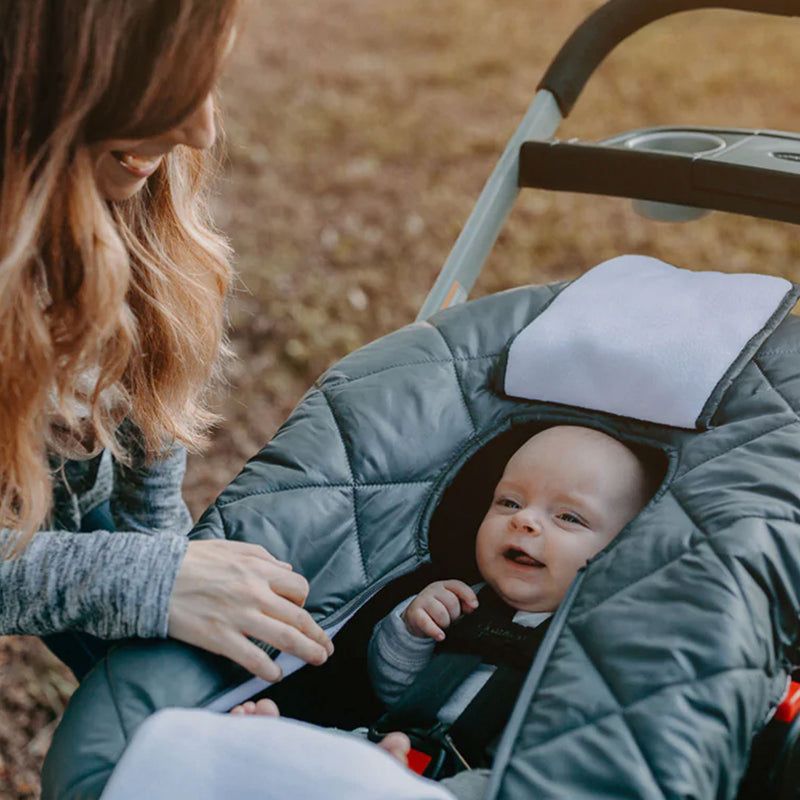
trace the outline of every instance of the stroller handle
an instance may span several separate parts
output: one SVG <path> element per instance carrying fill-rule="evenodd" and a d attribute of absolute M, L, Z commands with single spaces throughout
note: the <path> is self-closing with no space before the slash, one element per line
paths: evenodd
<path fill-rule="evenodd" d="M 558 53 L 548 69 L 538 88 L 550 91 L 555 96 L 563 117 L 568 115 L 589 77 L 608 54 L 623 40 L 651 22 L 674 13 L 704 8 L 715 8 L 757 12 L 785 16 L 800 16 L 800 0 L 611 0 L 594 12 L 577 28 Z"/>

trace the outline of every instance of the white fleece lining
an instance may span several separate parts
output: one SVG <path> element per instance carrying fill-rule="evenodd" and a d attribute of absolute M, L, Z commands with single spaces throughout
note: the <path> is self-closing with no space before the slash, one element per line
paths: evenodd
<path fill-rule="evenodd" d="M 793 286 L 788 280 L 771 276 L 687 271 L 650 257 L 629 255 L 611 259 L 590 270 L 563 290 L 538 317 L 520 332 L 509 348 L 504 387 L 508 396 L 569 405 L 684 428 L 694 428 L 712 392 L 754 335 L 763 329 Z"/>

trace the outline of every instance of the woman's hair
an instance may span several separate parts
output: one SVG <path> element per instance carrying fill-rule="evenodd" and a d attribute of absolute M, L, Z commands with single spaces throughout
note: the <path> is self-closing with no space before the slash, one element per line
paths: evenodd
<path fill-rule="evenodd" d="M 127 448 L 118 430 L 119 416 L 128 416 L 141 433 L 146 452 L 151 456 L 175 441 L 194 449 L 203 444 L 214 417 L 207 406 L 208 387 L 219 372 L 220 356 L 224 353 L 223 306 L 231 275 L 227 242 L 212 228 L 208 212 L 208 185 L 219 159 L 212 153 L 178 147 L 166 157 L 143 190 L 127 201 L 108 202 L 99 195 L 89 148 L 104 139 L 143 139 L 172 129 L 197 108 L 212 90 L 231 37 L 238 0 L 0 0 L 0 80 L 2 84 L 0 115 L 0 526 L 17 532 L 13 546 L 18 552 L 47 518 L 52 500 L 48 451 L 58 447 L 54 426 L 93 439 L 124 459 Z"/>

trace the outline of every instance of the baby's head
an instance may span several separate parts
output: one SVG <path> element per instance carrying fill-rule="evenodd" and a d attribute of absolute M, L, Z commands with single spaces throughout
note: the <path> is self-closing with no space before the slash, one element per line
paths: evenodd
<path fill-rule="evenodd" d="M 517 450 L 508 462 L 477 535 L 476 558 L 481 575 L 508 605 L 524 611 L 554 611 L 577 572 L 587 560 L 609 544 L 620 531 L 646 504 L 654 490 L 653 477 L 637 455 L 620 441 L 593 429 L 575 426 L 556 426 L 536 434 Z"/>

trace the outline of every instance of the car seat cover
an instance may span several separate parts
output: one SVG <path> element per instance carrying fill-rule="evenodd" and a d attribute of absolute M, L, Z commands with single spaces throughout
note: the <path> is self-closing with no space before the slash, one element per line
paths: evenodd
<path fill-rule="evenodd" d="M 290 563 L 309 580 L 308 610 L 326 627 L 337 625 L 394 578 L 440 561 L 475 531 L 489 501 L 480 496 L 487 479 L 481 457 L 497 445 L 552 424 L 588 425 L 633 442 L 648 443 L 670 456 L 667 477 L 652 501 L 584 570 L 560 609 L 520 696 L 495 762 L 491 798 L 560 797 L 595 800 L 599 797 L 734 797 L 749 756 L 750 742 L 785 689 L 787 666 L 797 659 L 800 636 L 800 481 L 800 318 L 788 315 L 797 287 L 723 277 L 734 298 L 707 287 L 694 299 L 694 332 L 681 347 L 704 335 L 696 321 L 716 318 L 741 349 L 719 365 L 697 428 L 658 424 L 569 405 L 512 397 L 500 390 L 504 357 L 518 334 L 578 284 L 518 288 L 447 309 L 363 347 L 335 364 L 312 387 L 272 440 L 255 455 L 193 528 L 194 538 L 224 538 L 258 544 Z M 169 640 L 125 643 L 113 648 L 77 689 L 56 732 L 43 772 L 43 800 L 95 800 L 137 728 L 159 708 L 206 705 L 249 677 L 223 659 Z M 606 302 L 625 308 L 631 273 Z M 747 309 L 774 286 L 771 302 L 749 320 Z M 630 330 L 600 337 L 594 345 L 614 348 L 616 336 L 635 337 Z M 460 480 L 476 464 L 476 482 L 464 492 Z M 352 699 L 332 687 L 332 701 Z M 591 274 L 613 278 L 602 266 Z M 305 668 L 293 680 L 317 674 Z M 476 512 L 465 522 L 466 505 Z M 639 276 L 649 263 L 638 261 Z"/>

